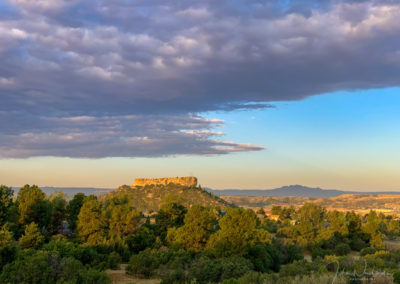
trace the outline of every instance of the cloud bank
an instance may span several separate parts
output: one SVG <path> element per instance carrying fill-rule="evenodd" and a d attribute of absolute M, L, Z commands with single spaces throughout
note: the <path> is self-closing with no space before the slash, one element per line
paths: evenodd
<path fill-rule="evenodd" d="M 223 154 L 232 152 L 259 150 L 263 147 L 223 141 L 220 133 L 214 133 L 211 129 L 224 123 L 201 117 L 201 112 L 269 107 L 273 101 L 299 100 L 309 96 L 336 91 L 400 86 L 400 4 L 396 1 L 290 1 L 283 5 L 283 1 L 161 1 L 150 0 L 122 1 L 63 0 L 45 1 L 11 0 L 0 6 L 0 157 L 64 156 L 69 157 L 146 157 L 188 154 Z"/>

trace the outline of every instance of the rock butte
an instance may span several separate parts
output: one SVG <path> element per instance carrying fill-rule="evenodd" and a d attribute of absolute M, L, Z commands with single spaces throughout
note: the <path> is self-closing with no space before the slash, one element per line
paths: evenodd
<path fill-rule="evenodd" d="M 156 185 L 167 185 L 171 183 L 176 184 L 178 184 L 184 186 L 195 187 L 197 184 L 197 178 L 195 177 L 165 177 L 163 178 L 148 179 L 146 178 L 138 178 L 134 180 L 133 186 L 137 186 Z"/>

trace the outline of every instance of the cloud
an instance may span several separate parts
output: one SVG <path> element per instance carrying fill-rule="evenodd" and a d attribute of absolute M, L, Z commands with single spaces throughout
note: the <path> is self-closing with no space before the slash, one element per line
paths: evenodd
<path fill-rule="evenodd" d="M 247 1 L 239 4 L 229 1 L 186 1 L 182 4 L 175 1 L 61 1 L 39 1 L 37 5 L 25 0 L 8 1 L 13 17 L 0 17 L 0 99 L 0 110 L 9 115 L 14 112 L 25 113 L 37 127 L 30 131 L 17 124 L 12 135 L 2 139 L 0 146 L 4 151 L 15 156 L 53 155 L 60 156 L 139 156 L 222 153 L 259 149 L 233 143 L 233 148 L 217 137 L 190 134 L 182 130 L 210 130 L 213 125 L 185 129 L 174 124 L 176 116 L 185 121 L 191 117 L 201 118 L 201 112 L 269 107 L 273 101 L 299 100 L 309 96 L 336 91 L 400 86 L 400 4 L 396 1 L 290 1 L 284 5 L 282 1 Z M 59 118 L 93 117 L 101 121 L 125 118 L 132 115 L 139 118 L 142 125 L 148 127 L 147 121 L 160 114 L 165 122 L 157 133 L 157 140 L 134 140 L 152 135 L 139 136 L 139 129 L 123 123 L 125 129 L 110 136 L 110 140 L 85 140 L 93 149 L 82 148 L 75 154 L 67 150 L 70 144 L 81 141 L 82 136 L 70 136 L 59 133 Z M 36 144 L 47 139 L 54 141 L 58 148 L 33 151 Z M 29 134 L 24 142 L 13 151 L 10 142 Z M 81 133 L 90 129 L 89 122 L 73 125 Z M 178 140 L 192 145 L 172 147 L 168 142 Z M 104 128 L 95 127 L 99 132 L 90 132 L 93 137 L 100 137 Z M 0 133 L 5 133 L 10 126 L 1 124 Z M 130 140 L 125 140 L 124 131 L 128 132 Z M 51 120 L 44 123 L 42 115 Z M 174 131 L 161 132 L 167 128 Z M 155 146 L 145 148 L 143 144 Z"/>
<path fill-rule="evenodd" d="M 149 157 L 179 155 L 208 155 L 225 154 L 234 152 L 253 151 L 262 150 L 262 147 L 231 142 L 226 142 L 213 139 L 213 137 L 223 135 L 209 130 L 213 127 L 221 125 L 223 121 L 206 119 L 198 116 L 175 116 L 153 115 L 147 116 L 139 115 L 98 117 L 86 116 L 64 117 L 36 117 L 33 121 L 37 124 L 32 124 L 30 117 L 23 114 L 10 114 L 2 112 L 0 116 L 1 120 L 0 125 L 3 132 L 0 138 L 0 157 L 23 158 L 38 156 L 62 156 L 82 158 L 125 157 Z"/>

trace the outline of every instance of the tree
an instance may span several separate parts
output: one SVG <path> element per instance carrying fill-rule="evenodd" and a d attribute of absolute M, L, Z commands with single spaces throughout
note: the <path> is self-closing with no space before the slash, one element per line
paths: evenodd
<path fill-rule="evenodd" d="M 12 233 L 10 232 L 7 224 L 6 224 L 0 227 L 0 248 L 7 247 L 7 246 L 11 246 L 14 240 L 13 237 Z"/>
<path fill-rule="evenodd" d="M 295 227 L 298 232 L 297 237 L 297 242 L 303 246 L 308 244 L 313 243 L 317 240 L 317 237 L 323 228 L 326 223 L 326 218 L 325 220 L 326 213 L 326 209 L 318 205 L 310 203 L 305 203 L 296 213 L 296 223 Z"/>
<path fill-rule="evenodd" d="M 217 255 L 223 255 L 227 256 L 235 254 L 240 255 L 244 254 L 249 246 L 258 242 L 270 242 L 270 235 L 266 230 L 256 229 L 259 221 L 253 210 L 238 208 L 229 208 L 225 216 L 220 219 L 219 224 L 220 230 L 213 235 L 211 237 L 208 245 L 214 249 Z"/>
<path fill-rule="evenodd" d="M 38 227 L 36 223 L 32 222 L 32 223 L 26 226 L 24 235 L 20 238 L 19 243 L 22 248 L 32 248 L 36 249 L 40 247 L 43 244 L 44 240 L 44 236 L 39 232 Z"/>
<path fill-rule="evenodd" d="M 349 232 L 348 229 L 346 221 L 346 217 L 344 213 L 335 210 L 333 211 L 329 211 L 327 214 L 327 224 L 325 229 L 320 231 L 319 237 L 318 238 L 323 240 L 327 240 L 331 238 L 336 234 L 340 235 L 341 236 L 347 236 Z"/>
<path fill-rule="evenodd" d="M 268 244 L 257 243 L 251 246 L 250 246 L 246 254 L 246 258 L 250 260 L 253 264 L 255 270 L 264 273 L 274 271 L 276 272 L 279 271 L 281 260 L 281 254 L 276 247 Z"/>
<path fill-rule="evenodd" d="M 280 215 L 282 212 L 282 207 L 280 206 L 272 206 L 271 210 L 271 214 L 274 215 Z"/>
<path fill-rule="evenodd" d="M 387 233 L 388 237 L 392 238 L 392 239 L 400 235 L 400 224 L 399 220 L 392 220 L 394 219 L 390 220 L 387 226 Z"/>
<path fill-rule="evenodd" d="M 182 226 L 184 223 L 184 219 L 187 209 L 182 205 L 178 203 L 167 203 L 162 205 L 155 219 L 156 223 L 157 230 L 162 239 L 165 239 L 165 236 L 168 229 L 169 228 Z"/>
<path fill-rule="evenodd" d="M 101 205 L 96 198 L 90 197 L 86 198 L 78 216 L 77 227 L 79 236 L 82 242 L 89 245 L 99 245 L 105 243 L 107 234 L 106 229 L 106 221 L 102 211 Z"/>
<path fill-rule="evenodd" d="M 39 225 L 39 227 L 46 227 L 49 223 L 51 216 L 51 206 L 50 202 L 46 198 L 46 194 L 40 189 L 35 185 L 32 186 L 26 185 L 20 189 L 17 196 L 17 200 L 19 216 L 19 223 L 24 226 L 33 222 Z"/>
<path fill-rule="evenodd" d="M 76 224 L 78 217 L 79 213 L 84 202 L 85 196 L 86 198 L 85 194 L 81 193 L 78 193 L 74 195 L 73 199 L 70 200 L 66 208 L 66 216 L 69 226 L 70 229 L 73 233 L 76 229 Z"/>
<path fill-rule="evenodd" d="M 13 205 L 13 199 L 12 201 L 13 196 L 13 192 L 12 188 L 4 186 L 5 185 L 0 185 L 0 225 L 4 225 L 10 218 L 10 210 Z"/>
<path fill-rule="evenodd" d="M 66 212 L 66 207 L 67 203 L 65 194 L 61 192 L 57 191 L 56 190 L 49 198 L 50 201 L 52 206 L 52 212 L 50 222 L 50 230 L 51 234 L 56 234 L 61 232 L 62 228 L 62 224 L 65 218 Z"/>
<path fill-rule="evenodd" d="M 379 231 L 381 224 L 382 220 L 378 217 L 375 211 L 371 210 L 368 215 L 367 214 L 365 225 L 364 223 L 361 230 L 370 236 L 370 244 L 372 247 L 379 248 L 384 248 L 385 246 L 382 240 L 382 239 L 384 235 Z"/>
<path fill-rule="evenodd" d="M 185 217 L 183 226 L 178 228 L 171 228 L 168 230 L 167 239 L 170 243 L 175 243 L 180 244 L 187 250 L 197 252 L 203 250 L 207 243 L 216 223 L 216 219 L 214 214 L 211 208 L 205 207 L 198 205 L 193 205 L 188 211 Z"/>
<path fill-rule="evenodd" d="M 132 235 L 138 230 L 140 221 L 141 214 L 135 209 L 131 207 L 127 204 L 123 204 L 121 205 L 115 205 L 108 209 L 110 210 L 109 227 L 110 228 L 109 232 L 111 237 L 117 237 L 121 239 Z"/>

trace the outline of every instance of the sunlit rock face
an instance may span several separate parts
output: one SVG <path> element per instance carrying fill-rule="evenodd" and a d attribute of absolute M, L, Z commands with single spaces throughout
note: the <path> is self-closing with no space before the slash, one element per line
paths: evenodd
<path fill-rule="evenodd" d="M 164 177 L 165 178 L 146 179 L 148 178 L 138 178 L 134 180 L 133 186 L 137 186 L 156 185 L 167 185 L 171 183 L 189 187 L 192 186 L 196 186 L 197 184 L 197 178 L 195 177 L 172 177 L 168 178 Z"/>

